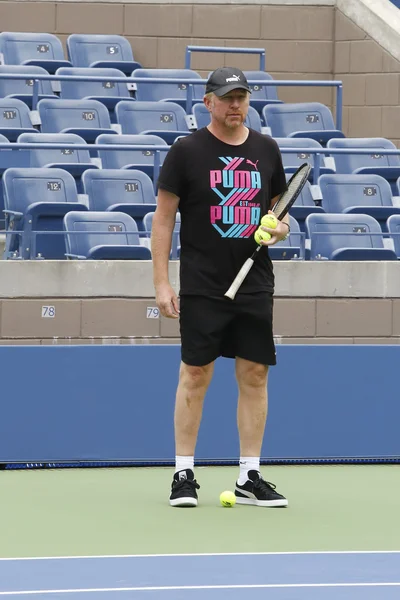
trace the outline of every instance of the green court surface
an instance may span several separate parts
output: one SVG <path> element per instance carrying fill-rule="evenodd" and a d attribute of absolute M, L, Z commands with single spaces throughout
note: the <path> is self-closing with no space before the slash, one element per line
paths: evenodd
<path fill-rule="evenodd" d="M 272 509 L 244 506 L 223 509 L 219 504 L 219 493 L 227 488 L 233 490 L 238 467 L 196 467 L 196 477 L 201 486 L 199 493 L 200 503 L 196 509 L 171 508 L 167 503 L 173 469 L 169 468 L 72 469 L 0 472 L 0 496 L 1 514 L 0 557 L 187 553 L 355 550 L 400 550 L 400 465 L 330 466 L 273 466 L 261 467 L 264 478 L 277 484 L 277 489 L 289 498 L 289 507 L 285 509 Z"/>

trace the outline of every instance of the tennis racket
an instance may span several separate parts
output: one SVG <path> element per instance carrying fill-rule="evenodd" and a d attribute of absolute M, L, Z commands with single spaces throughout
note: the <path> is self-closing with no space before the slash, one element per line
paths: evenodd
<path fill-rule="evenodd" d="M 271 210 L 280 221 L 287 213 L 299 195 L 305 184 L 309 176 L 311 168 L 310 164 L 304 162 L 299 168 L 291 177 L 287 184 L 287 190 L 283 192 Z M 230 287 L 224 295 L 233 300 L 240 287 L 253 265 L 258 253 L 263 246 L 259 245 L 252 255 L 245 262 L 238 273 Z"/>

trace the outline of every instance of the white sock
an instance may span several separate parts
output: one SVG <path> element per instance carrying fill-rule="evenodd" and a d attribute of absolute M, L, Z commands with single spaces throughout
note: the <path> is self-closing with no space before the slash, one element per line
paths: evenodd
<path fill-rule="evenodd" d="M 260 457 L 240 457 L 239 466 L 240 466 L 240 470 L 238 482 L 239 485 L 243 485 L 248 479 L 248 471 L 253 470 L 260 471 Z"/>
<path fill-rule="evenodd" d="M 194 470 L 194 456 L 176 456 L 175 459 L 175 472 L 177 472 L 188 469 Z"/>

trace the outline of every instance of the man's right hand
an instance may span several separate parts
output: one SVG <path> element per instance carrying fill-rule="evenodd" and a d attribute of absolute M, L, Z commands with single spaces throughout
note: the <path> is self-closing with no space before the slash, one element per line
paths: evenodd
<path fill-rule="evenodd" d="M 156 286 L 156 302 L 162 316 L 169 318 L 179 318 L 179 302 L 178 298 L 170 284 L 167 283 Z"/>

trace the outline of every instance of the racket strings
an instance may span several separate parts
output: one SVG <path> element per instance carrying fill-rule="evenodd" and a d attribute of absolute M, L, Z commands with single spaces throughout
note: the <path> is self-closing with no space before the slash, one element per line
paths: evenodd
<path fill-rule="evenodd" d="M 291 204 L 293 197 L 297 196 L 300 192 L 303 186 L 302 184 L 305 177 L 308 177 L 309 169 L 307 164 L 304 168 L 299 171 L 292 177 L 288 183 L 287 190 L 283 194 L 274 207 L 273 212 L 277 215 L 278 220 L 282 212 L 285 212 L 286 207 Z"/>

